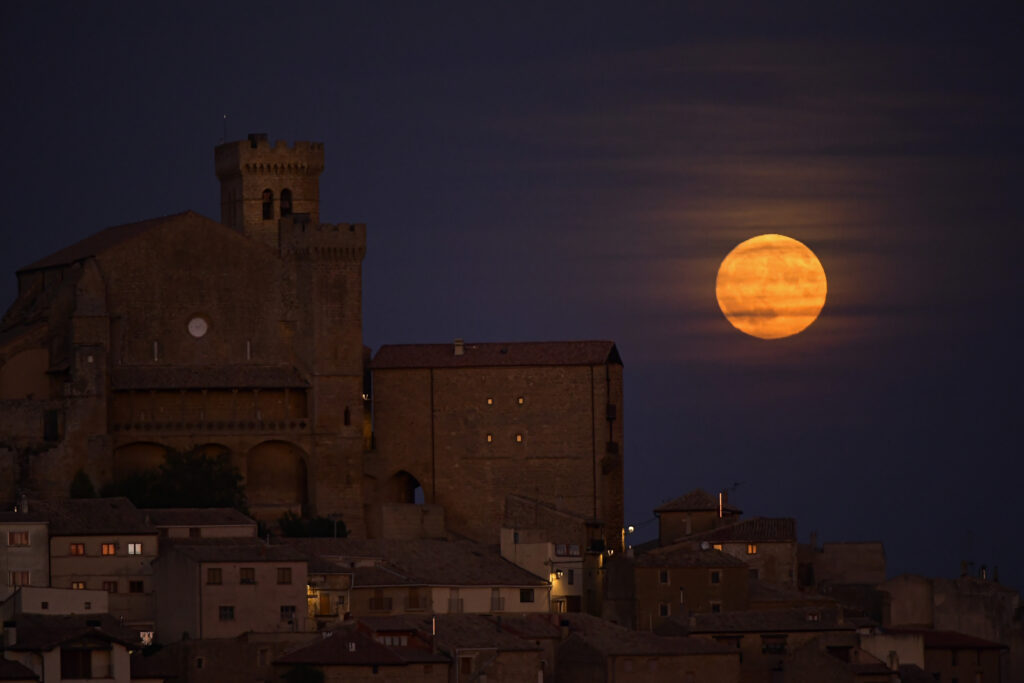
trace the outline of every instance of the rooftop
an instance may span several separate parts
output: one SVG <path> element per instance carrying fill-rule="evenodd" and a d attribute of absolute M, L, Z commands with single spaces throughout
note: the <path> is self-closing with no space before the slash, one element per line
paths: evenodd
<path fill-rule="evenodd" d="M 111 387 L 116 390 L 227 388 L 304 388 L 310 386 L 294 367 L 289 365 L 246 365 L 187 366 L 162 367 L 156 366 L 120 366 L 111 369 Z"/>
<path fill-rule="evenodd" d="M 140 511 L 148 516 L 151 523 L 157 527 L 165 527 L 178 526 L 187 527 L 210 526 L 233 526 L 238 525 L 255 526 L 256 522 L 233 508 L 145 508 Z"/>
<path fill-rule="evenodd" d="M 794 518 L 774 518 L 756 517 L 748 520 L 741 521 L 714 529 L 690 535 L 686 537 L 688 541 L 699 540 L 714 543 L 731 542 L 796 542 L 796 523 Z"/>
<path fill-rule="evenodd" d="M 161 555 L 172 552 L 177 552 L 197 562 L 306 562 L 306 556 L 297 549 L 289 545 L 269 545 L 260 539 L 249 537 L 232 537 L 228 538 L 180 539 L 161 539 Z"/>
<path fill-rule="evenodd" d="M 922 635 L 924 640 L 924 647 L 928 649 L 1006 649 L 1007 645 L 957 632 L 915 628 L 893 627 L 887 627 L 883 629 L 888 633 Z"/>
<path fill-rule="evenodd" d="M 551 366 L 623 364 L 613 341 L 563 341 L 557 342 L 469 343 L 462 344 L 462 354 L 456 355 L 455 344 L 424 344 L 384 345 L 378 351 L 371 364 L 372 369 L 485 367 L 508 366 Z"/>
<path fill-rule="evenodd" d="M 718 511 L 719 507 L 718 495 L 713 495 L 702 489 L 698 488 L 660 506 L 653 511 L 657 514 L 668 512 L 679 512 Z M 729 503 L 723 503 L 723 510 L 735 514 L 739 514 L 743 511 Z"/>
<path fill-rule="evenodd" d="M 371 635 L 352 627 L 332 632 L 323 631 L 320 637 L 285 654 L 276 660 L 275 664 L 294 664 L 352 666 L 403 666 L 412 662 L 448 662 L 447 658 L 429 651 L 410 648 L 392 648 L 377 642 Z"/>
<path fill-rule="evenodd" d="M 648 632 L 633 631 L 599 618 L 582 613 L 569 613 L 561 615 L 569 624 L 569 631 L 606 655 L 661 656 L 707 654 L 735 654 L 735 648 L 720 644 L 708 639 L 684 636 L 667 637 Z"/>
<path fill-rule="evenodd" d="M 638 556 L 634 566 L 641 567 L 703 568 L 747 568 L 747 563 L 722 551 L 711 549 L 694 549 L 691 543 L 678 543 L 655 549 Z"/>
<path fill-rule="evenodd" d="M 158 530 L 147 521 L 145 513 L 135 507 L 129 499 L 122 497 L 111 498 L 69 499 L 54 501 L 31 500 L 29 509 L 34 514 L 42 515 L 49 520 L 49 532 L 51 536 L 103 535 L 119 534 L 123 535 L 156 534 Z"/>
<path fill-rule="evenodd" d="M 68 641 L 89 637 L 97 638 L 104 641 L 118 643 L 130 648 L 138 644 L 138 631 L 120 626 L 117 619 L 107 614 L 85 615 L 56 615 L 20 614 L 15 618 L 16 628 L 16 643 L 8 649 L 22 651 L 48 651 Z"/>
<path fill-rule="evenodd" d="M 686 626 L 689 633 L 703 634 L 718 633 L 749 633 L 818 631 L 855 630 L 860 626 L 868 624 L 868 620 L 857 617 L 846 617 L 841 607 L 822 607 L 735 611 L 707 614 L 697 614 L 692 616 L 688 623 L 684 620 L 677 620 L 680 625 Z"/>

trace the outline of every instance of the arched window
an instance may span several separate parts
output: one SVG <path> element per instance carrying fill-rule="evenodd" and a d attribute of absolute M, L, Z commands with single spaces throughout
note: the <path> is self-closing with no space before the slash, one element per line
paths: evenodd
<path fill-rule="evenodd" d="M 262 194 L 262 207 L 263 219 L 273 219 L 273 192 L 269 189 L 265 189 Z"/>
<path fill-rule="evenodd" d="M 292 214 L 292 192 L 288 189 L 282 189 L 280 197 L 280 216 L 285 217 Z"/>

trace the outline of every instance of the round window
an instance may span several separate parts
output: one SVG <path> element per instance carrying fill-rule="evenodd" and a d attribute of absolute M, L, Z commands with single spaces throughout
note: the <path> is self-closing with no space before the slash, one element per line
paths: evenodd
<path fill-rule="evenodd" d="M 187 327 L 189 334 L 196 338 L 201 338 L 208 332 L 208 322 L 202 317 L 197 316 L 189 320 Z"/>

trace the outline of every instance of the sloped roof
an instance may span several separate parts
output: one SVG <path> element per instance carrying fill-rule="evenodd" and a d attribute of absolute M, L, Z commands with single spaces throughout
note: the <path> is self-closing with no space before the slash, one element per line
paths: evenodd
<path fill-rule="evenodd" d="M 735 648 L 720 644 L 708 639 L 684 636 L 671 637 L 657 635 L 650 632 L 633 631 L 596 617 L 582 613 L 568 613 L 561 615 L 569 624 L 570 632 L 606 655 L 662 656 L 708 654 L 736 654 Z"/>
<path fill-rule="evenodd" d="M 0 680 L 28 680 L 39 681 L 38 676 L 30 669 L 19 662 L 0 657 Z"/>
<path fill-rule="evenodd" d="M 520 616 L 502 615 L 501 627 L 520 637 L 531 640 L 542 639 L 560 639 L 561 631 L 557 624 L 560 614 L 529 614 Z"/>
<path fill-rule="evenodd" d="M 414 632 L 429 640 L 432 630 L 436 629 L 435 641 L 439 647 L 450 652 L 459 649 L 493 649 L 501 651 L 531 651 L 541 649 L 538 645 L 514 634 L 504 628 L 505 617 L 500 620 L 480 614 L 456 614 L 422 615 L 405 614 L 376 617 L 360 617 L 359 622 L 374 633 Z"/>
<path fill-rule="evenodd" d="M 116 390 L 229 388 L 304 388 L 310 385 L 292 365 L 220 365 L 215 366 L 118 366 L 111 369 L 111 387 Z"/>
<path fill-rule="evenodd" d="M 660 506 L 654 510 L 655 514 L 660 514 L 666 512 L 679 512 L 718 511 L 719 507 L 718 497 L 700 488 L 698 488 Z M 740 509 L 726 502 L 723 506 L 723 510 L 736 514 L 743 513 Z"/>
<path fill-rule="evenodd" d="M 508 366 L 551 366 L 623 364 L 613 341 L 556 341 L 551 342 L 465 343 L 462 355 L 455 355 L 453 344 L 421 344 L 385 345 L 380 348 L 371 364 L 371 369 L 485 367 Z"/>
<path fill-rule="evenodd" d="M 707 531 L 694 534 L 687 537 L 688 541 L 705 540 L 713 543 L 732 542 L 796 542 L 796 523 L 794 518 L 774 518 L 756 517 L 748 520 L 738 522 Z"/>
<path fill-rule="evenodd" d="M 925 649 L 1004 649 L 1009 647 L 1001 643 L 979 638 L 958 632 L 900 627 L 885 627 L 886 632 L 897 634 L 918 634 L 923 636 Z"/>
<path fill-rule="evenodd" d="M 175 539 L 161 539 L 161 556 L 174 551 L 198 562 L 306 562 L 306 556 L 297 549 L 289 545 L 269 545 L 257 538 L 247 537 Z"/>
<path fill-rule="evenodd" d="M 256 525 L 255 521 L 235 509 L 234 508 L 144 508 L 140 510 L 148 516 L 151 523 L 157 527 L 180 526 L 184 527 L 213 526 Z"/>
<path fill-rule="evenodd" d="M 45 516 L 49 521 L 49 532 L 51 536 L 130 534 L 157 534 L 157 529 L 147 521 L 145 514 L 134 506 L 128 498 L 120 497 L 111 498 L 71 499 L 52 501 L 34 500 L 30 502 L 30 511 Z"/>
<path fill-rule="evenodd" d="M 355 666 L 382 665 L 387 666 L 404 666 L 409 662 L 383 644 L 377 642 L 369 635 L 353 628 L 336 631 L 326 638 L 322 636 L 278 658 L 274 664 L 308 664 L 312 665 Z"/>
<path fill-rule="evenodd" d="M 343 563 L 357 559 L 378 561 L 378 566 L 353 568 L 353 587 L 361 587 L 404 585 L 547 587 L 548 582 L 504 559 L 495 551 L 485 546 L 467 541 L 452 541 L 428 539 L 403 540 L 318 538 L 320 539 L 281 539 L 305 553 L 318 555 L 326 559 Z"/>
<path fill-rule="evenodd" d="M 200 221 L 220 226 L 220 224 L 191 210 L 138 222 L 110 227 L 102 230 L 20 269 L 19 272 L 43 269 L 71 264 L 89 258 L 153 229 L 182 221 Z"/>
<path fill-rule="evenodd" d="M 749 601 L 754 602 L 801 602 L 807 604 L 815 604 L 834 605 L 838 602 L 834 598 L 818 593 L 806 592 L 780 585 L 767 583 L 759 580 L 750 581 L 749 594 Z"/>
<path fill-rule="evenodd" d="M 9 649 L 21 651 L 48 651 L 64 643 L 82 638 L 91 637 L 132 647 L 138 645 L 138 631 L 121 626 L 115 618 L 107 614 L 87 615 L 58 615 L 20 614 L 15 618 L 16 626 L 16 642 Z"/>
<path fill-rule="evenodd" d="M 711 549 L 694 549 L 691 543 L 685 542 L 662 547 L 643 554 L 637 557 L 634 566 L 641 567 L 692 568 L 744 568 L 748 566 L 745 562 L 722 551 Z"/>
<path fill-rule="evenodd" d="M 863 619 L 846 617 L 841 608 L 813 607 L 802 608 L 735 611 L 692 615 L 696 623 L 689 626 L 689 633 L 765 633 L 772 632 L 785 633 L 790 632 L 854 630 L 868 621 Z"/>

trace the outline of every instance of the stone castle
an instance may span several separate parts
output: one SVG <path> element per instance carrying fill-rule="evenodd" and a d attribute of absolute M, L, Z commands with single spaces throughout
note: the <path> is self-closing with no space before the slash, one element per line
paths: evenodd
<path fill-rule="evenodd" d="M 242 474 L 253 515 L 272 522 L 286 511 L 340 517 L 356 537 L 437 535 L 438 529 L 496 544 L 509 496 L 584 518 L 611 548 L 620 547 L 623 511 L 622 362 L 611 341 L 383 346 L 373 358 L 362 342 L 361 287 L 366 225 L 326 224 L 319 220 L 319 177 L 324 167 L 324 147 L 318 143 L 271 144 L 264 134 L 217 146 L 214 163 L 221 186 L 221 222 L 190 212 L 108 228 L 17 271 L 18 295 L 0 323 L 0 500 L 23 494 L 46 498 L 66 497 L 75 472 L 84 471 L 97 486 L 160 464 L 169 448 L 227 455 Z"/>

